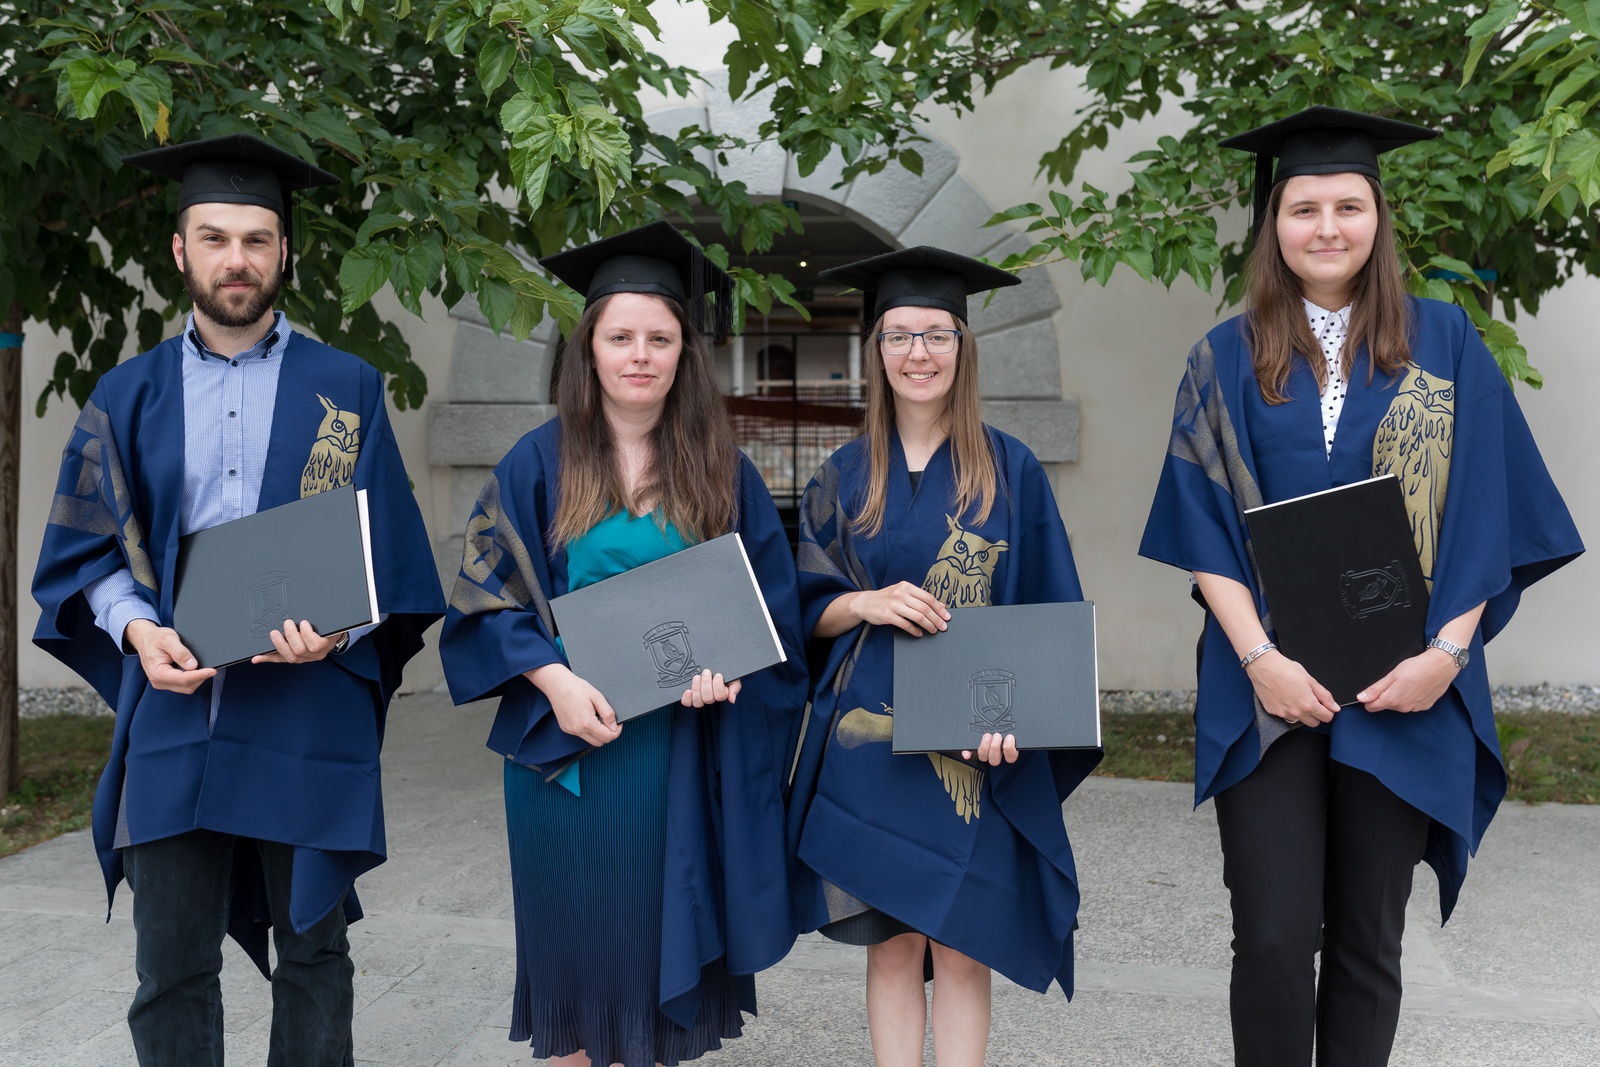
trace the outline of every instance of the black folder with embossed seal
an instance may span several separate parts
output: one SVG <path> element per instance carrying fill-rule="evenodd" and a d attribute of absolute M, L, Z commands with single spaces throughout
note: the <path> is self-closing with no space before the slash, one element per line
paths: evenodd
<path fill-rule="evenodd" d="M 895 631 L 893 751 L 900 753 L 975 751 L 984 733 L 1014 734 L 1019 749 L 1097 748 L 1101 746 L 1094 610 L 1092 601 L 954 609 L 947 631 L 917 637 Z"/>
<path fill-rule="evenodd" d="M 378 618 L 365 493 L 348 486 L 307 497 L 180 537 L 174 589 L 174 628 L 202 667 L 223 667 L 275 650 L 269 635 L 287 620 L 308 621 L 318 633 L 331 634 L 369 624 Z"/>
<path fill-rule="evenodd" d="M 731 532 L 553 599 L 551 605 L 569 666 L 573 672 L 600 690 L 621 722 L 678 701 L 694 675 L 707 668 L 731 681 L 784 661 L 786 657 L 738 533 Z"/>
<path fill-rule="evenodd" d="M 1342 705 L 1355 704 L 1357 694 L 1405 659 L 1424 651 L 1428 595 L 1399 481 L 1393 474 L 1247 510 L 1245 515 L 1278 647 L 1283 654 L 1301 663 Z"/>

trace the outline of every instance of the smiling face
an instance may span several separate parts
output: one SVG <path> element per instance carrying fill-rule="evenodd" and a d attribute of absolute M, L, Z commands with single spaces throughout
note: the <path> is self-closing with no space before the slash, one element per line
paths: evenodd
<path fill-rule="evenodd" d="M 609 297 L 595 324 L 590 343 L 594 367 L 602 393 L 602 405 L 608 416 L 620 416 L 634 422 L 644 415 L 658 418 L 673 384 L 683 346 L 683 331 L 677 316 L 663 298 L 647 294 L 618 293 Z"/>
<path fill-rule="evenodd" d="M 943 354 L 929 354 L 925 336 L 913 341 L 908 352 L 893 354 L 888 349 L 892 346 L 880 340 L 879 350 L 887 379 L 894 396 L 897 409 L 903 406 L 942 412 L 947 405 L 949 393 L 954 384 L 960 345 Z M 959 329 L 954 316 L 946 310 L 921 307 L 897 307 L 886 311 L 878 326 L 878 334 L 909 333 Z"/>
<path fill-rule="evenodd" d="M 191 205 L 182 215 L 183 232 L 173 235 L 173 252 L 198 314 L 225 328 L 238 329 L 255 325 L 269 316 L 282 284 L 282 273 L 287 249 L 278 215 L 269 208 L 247 204 L 203 203 Z"/>
<path fill-rule="evenodd" d="M 1357 173 L 1346 172 L 1322 175 L 1298 175 L 1289 179 L 1283 188 L 1275 223 L 1277 240 L 1283 260 L 1300 281 L 1304 296 L 1320 306 L 1334 311 L 1349 305 L 1354 281 L 1371 256 L 1378 224 L 1378 211 L 1368 179 Z"/>

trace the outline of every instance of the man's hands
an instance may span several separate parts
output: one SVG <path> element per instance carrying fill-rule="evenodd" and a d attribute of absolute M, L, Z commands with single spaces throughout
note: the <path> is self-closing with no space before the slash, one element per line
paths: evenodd
<path fill-rule="evenodd" d="M 340 635 L 336 634 L 326 636 L 318 635 L 308 622 L 302 621 L 297 626 L 292 619 L 286 619 L 281 630 L 273 630 L 270 636 L 276 652 L 254 656 L 250 662 L 254 664 L 275 663 L 288 663 L 292 664 L 318 662 L 334 650 Z"/>
<path fill-rule="evenodd" d="M 200 669 L 194 656 L 183 644 L 176 631 L 145 619 L 135 619 L 128 624 L 124 633 L 124 642 L 135 650 L 150 684 L 158 689 L 190 694 L 216 674 L 215 668 Z"/>

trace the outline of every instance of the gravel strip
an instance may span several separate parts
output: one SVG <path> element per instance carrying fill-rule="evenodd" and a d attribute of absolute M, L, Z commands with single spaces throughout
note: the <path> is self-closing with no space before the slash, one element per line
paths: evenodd
<path fill-rule="evenodd" d="M 1600 714 L 1600 685 L 1553 686 L 1547 683 L 1531 686 L 1500 686 L 1492 689 L 1492 699 L 1497 712 L 1555 712 L 1573 714 Z M 1192 711 L 1195 701 L 1195 690 L 1107 690 L 1100 693 L 1102 713 L 1109 714 L 1179 711 Z"/>
<path fill-rule="evenodd" d="M 1533 686 L 1497 687 L 1492 691 L 1496 710 L 1504 712 L 1558 712 L 1574 714 L 1600 714 L 1600 685 L 1556 686 L 1542 684 Z M 20 716 L 24 718 L 53 714 L 110 715 L 112 710 L 92 691 L 86 688 L 20 688 L 19 693 Z M 1195 698 L 1194 690 L 1172 689 L 1168 690 L 1107 690 L 1100 693 L 1102 713 L 1110 714 L 1193 710 Z"/>

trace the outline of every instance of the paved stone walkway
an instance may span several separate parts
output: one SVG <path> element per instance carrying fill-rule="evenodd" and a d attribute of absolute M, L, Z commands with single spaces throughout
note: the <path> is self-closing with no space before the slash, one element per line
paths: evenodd
<path fill-rule="evenodd" d="M 357 972 L 356 1056 L 364 1067 L 498 1067 L 529 1062 L 526 1051 L 506 1041 L 512 978 L 510 888 L 505 854 L 499 759 L 481 746 L 493 712 L 485 705 L 453 710 L 441 695 L 399 700 L 391 716 L 384 773 L 391 861 L 359 883 L 368 918 L 350 931 Z M 1084 892 L 1076 999 L 1036 994 L 996 979 L 991 1065 L 1058 1065 L 1225 1067 L 1227 1063 L 1227 908 L 1211 806 L 1191 812 L 1188 785 L 1092 779 L 1067 806 Z M 1474 865 L 1454 920 L 1440 929 L 1435 885 L 1426 867 L 1420 870 L 1404 947 L 1407 992 L 1394 1066 L 1592 1067 L 1600 1061 L 1600 807 L 1503 807 Z M 81 831 L 0 861 L 0 1063 L 10 1067 L 121 1067 L 134 1063 L 123 1018 L 135 983 L 128 897 L 120 897 L 108 925 L 88 833 Z M 758 978 L 762 1015 L 748 1023 L 745 1037 L 701 1061 L 711 1067 L 870 1064 L 863 1000 L 864 953 L 810 936 L 782 964 Z M 264 1065 L 270 1008 L 269 987 L 231 944 L 223 978 L 231 1066 Z"/>

